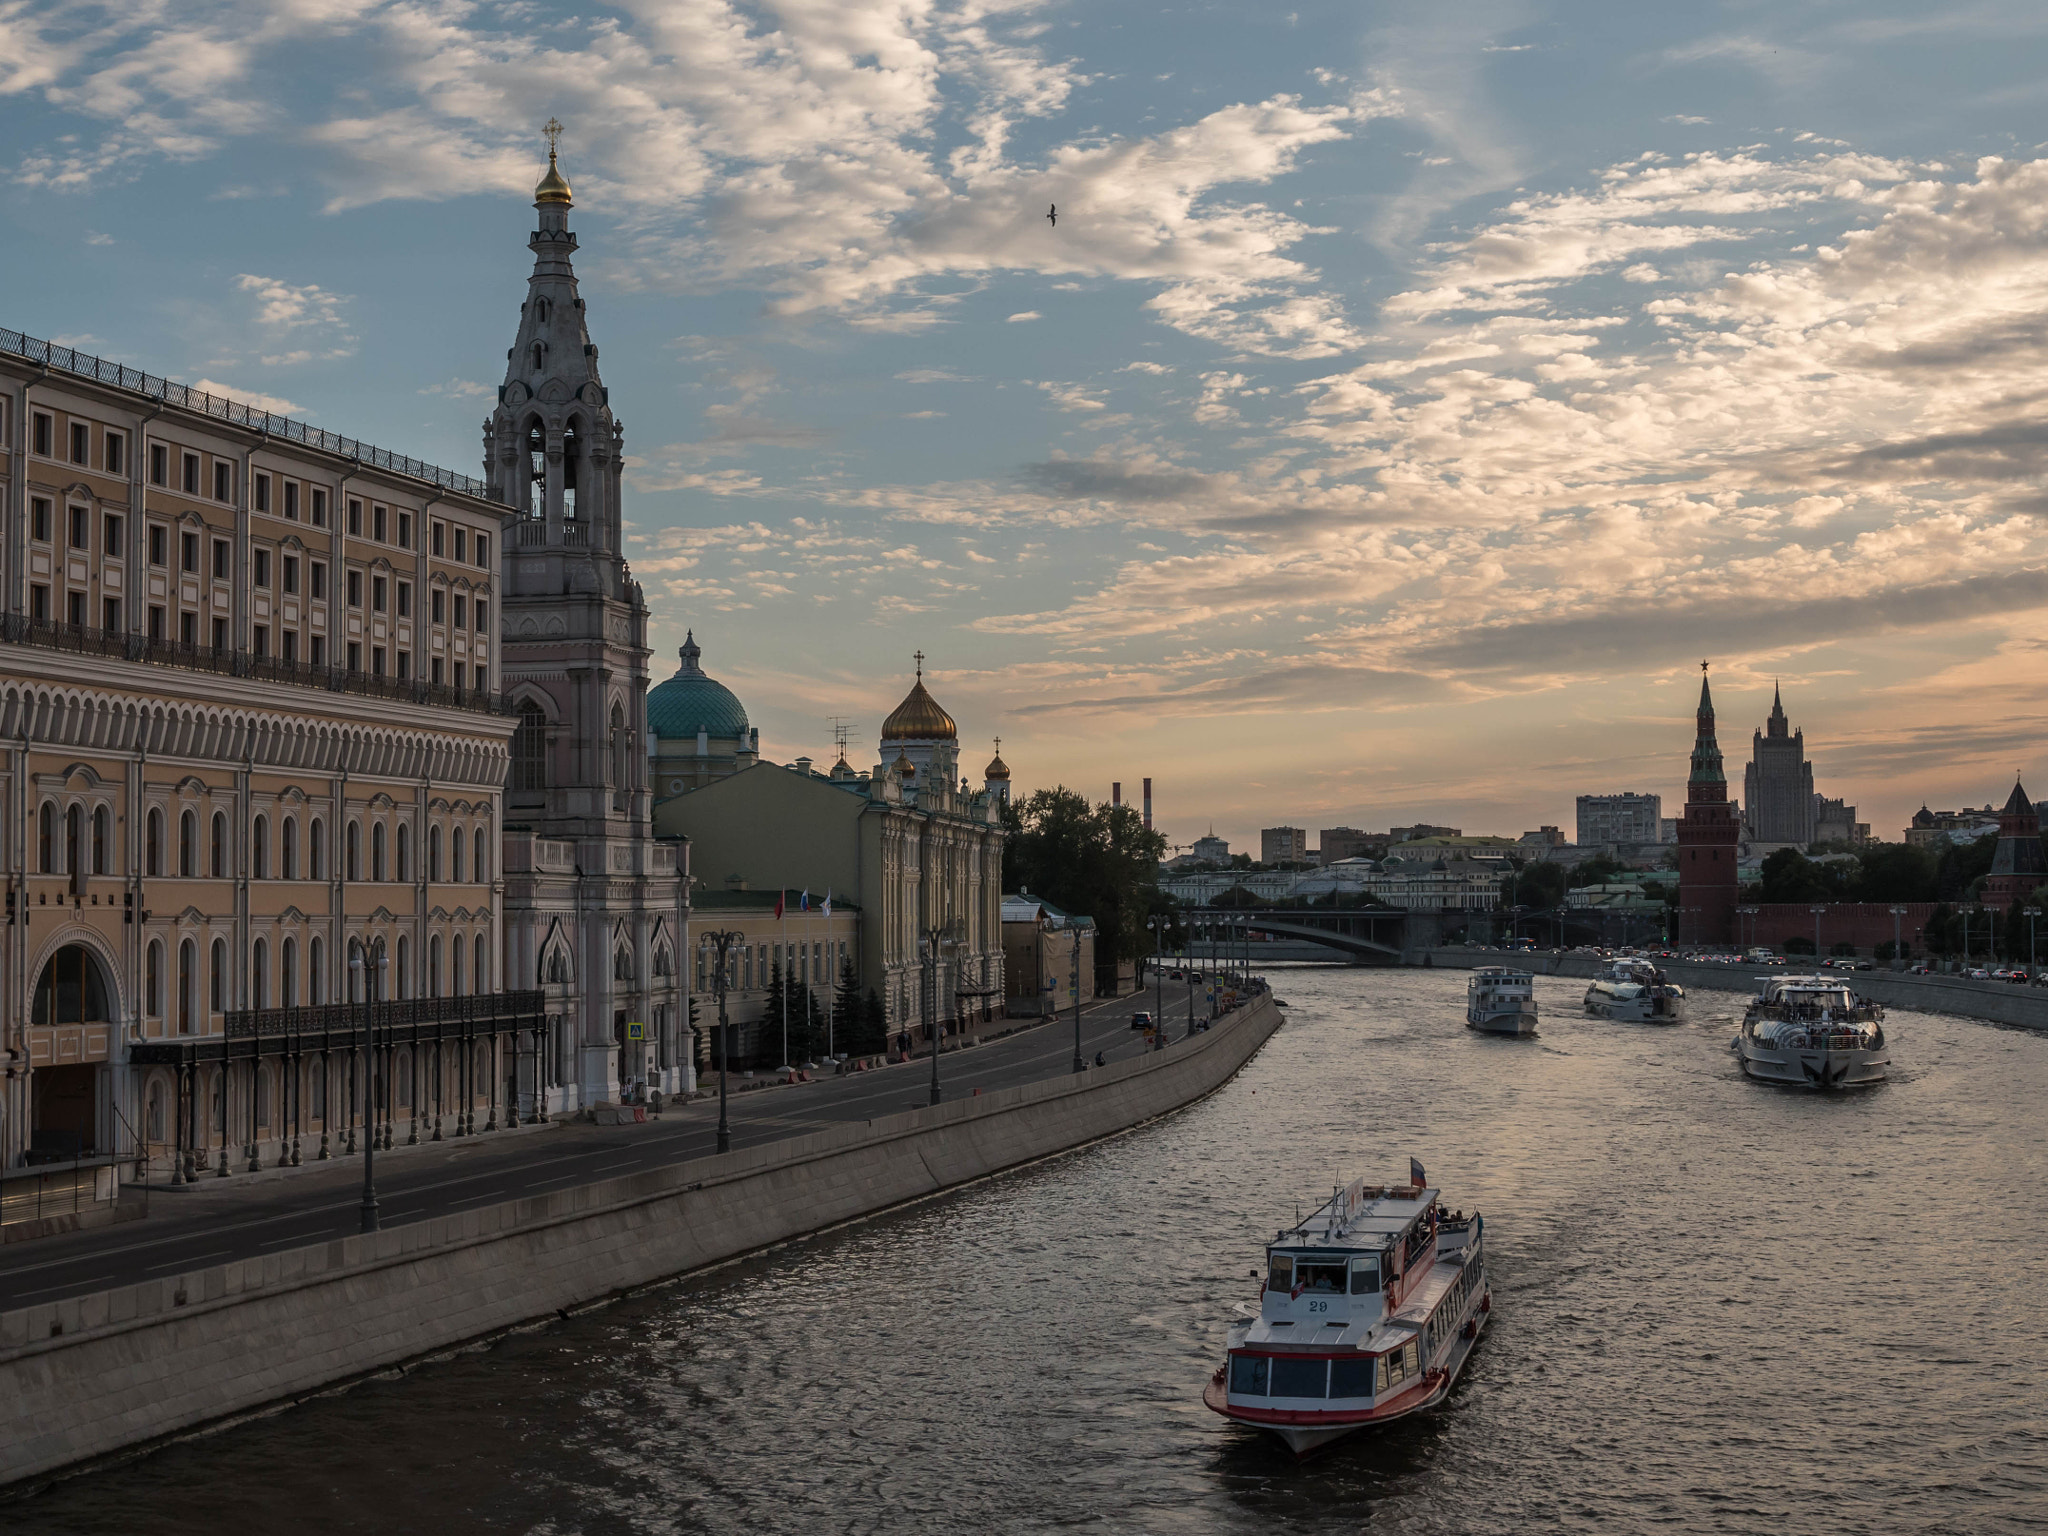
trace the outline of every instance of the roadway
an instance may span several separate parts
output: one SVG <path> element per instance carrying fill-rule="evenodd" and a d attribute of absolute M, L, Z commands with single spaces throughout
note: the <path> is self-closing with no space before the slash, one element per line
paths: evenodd
<path fill-rule="evenodd" d="M 204 1177 L 192 1185 L 152 1185 L 145 1218 L 0 1248 L 0 1311 L 332 1240 L 360 1230 L 361 1154 L 289 1169 Z M 639 1125 L 609 1127 L 569 1120 L 378 1152 L 374 1166 L 381 1224 L 390 1228 L 501 1201 L 713 1155 L 718 1109 L 715 1072 L 702 1084 L 712 1092 Z M 799 1136 L 838 1123 L 876 1118 L 929 1104 L 929 1056 L 867 1072 L 735 1092 L 728 1101 L 732 1145 L 737 1148 Z M 941 1054 L 942 1096 L 948 1099 L 1071 1073 L 1074 1040 L 1071 1015 L 977 1046 Z M 1083 1055 L 1090 1063 L 1101 1050 L 1111 1062 L 1137 1055 L 1144 1045 L 1128 1025 L 1132 1011 L 1153 1006 L 1151 991 L 1083 1008 Z M 1171 1040 L 1185 1031 L 1186 988 L 1165 989 Z M 123 1190 L 123 1202 L 145 1198 L 133 1187 Z"/>

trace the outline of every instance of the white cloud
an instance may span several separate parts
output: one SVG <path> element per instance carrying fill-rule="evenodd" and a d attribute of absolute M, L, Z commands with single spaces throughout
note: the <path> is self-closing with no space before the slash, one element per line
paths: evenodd
<path fill-rule="evenodd" d="M 307 414 L 304 408 L 282 397 L 259 391 L 241 389 L 232 385 L 204 378 L 192 382 L 191 388 L 261 410 L 284 416 L 302 417 Z"/>
<path fill-rule="evenodd" d="M 1023 311 L 1010 314 L 1007 318 L 1008 323 L 1020 323 L 1034 321 L 1044 318 L 1039 311 Z"/>

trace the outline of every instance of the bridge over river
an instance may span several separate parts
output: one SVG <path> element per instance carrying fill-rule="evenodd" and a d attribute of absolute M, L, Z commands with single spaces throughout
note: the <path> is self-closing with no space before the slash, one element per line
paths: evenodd
<path fill-rule="evenodd" d="M 1232 909 L 1195 909 L 1182 915 L 1193 931 L 1190 954 L 1228 961 L 1249 934 L 1252 959 L 1341 959 L 1364 965 L 1396 965 L 1446 941 L 1452 933 L 1469 928 L 1479 938 L 1488 934 L 1491 913 L 1459 911 L 1415 911 L 1391 908 L 1240 908 Z"/>

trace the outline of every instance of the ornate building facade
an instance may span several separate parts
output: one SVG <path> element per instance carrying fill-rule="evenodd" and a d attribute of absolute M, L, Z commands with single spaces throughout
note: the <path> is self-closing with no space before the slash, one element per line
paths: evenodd
<path fill-rule="evenodd" d="M 1765 726 L 1754 733 L 1752 761 L 1745 769 L 1744 807 L 1746 840 L 1752 843 L 1795 845 L 1803 850 L 1815 840 L 1815 797 L 1813 769 L 1804 756 L 1803 731 L 1791 731 L 1778 690 L 1774 687 L 1773 705 Z"/>
<path fill-rule="evenodd" d="M 536 189 L 537 228 L 528 240 L 535 259 L 496 409 L 484 428 L 489 494 L 519 509 L 505 561 L 501 671 L 505 696 L 517 719 L 508 789 L 505 854 L 508 968 L 546 991 L 552 1034 L 535 1088 L 551 1113 L 611 1101 L 637 1088 L 686 1089 L 692 1082 L 684 971 L 688 872 L 679 846 L 654 839 L 645 737 L 649 667 L 646 605 L 622 552 L 621 468 L 624 435 L 602 383 L 572 263 L 571 190 L 550 150 L 548 170 Z"/>
<path fill-rule="evenodd" d="M 1726 777 L 1716 735 L 1715 715 L 1704 663 L 1702 685 L 1696 716 L 1696 742 L 1690 758 L 1686 808 L 1679 824 L 1680 943 L 1719 945 L 1732 942 L 1738 893 L 1737 855 L 1741 829 L 1732 806 L 1728 803 Z"/>

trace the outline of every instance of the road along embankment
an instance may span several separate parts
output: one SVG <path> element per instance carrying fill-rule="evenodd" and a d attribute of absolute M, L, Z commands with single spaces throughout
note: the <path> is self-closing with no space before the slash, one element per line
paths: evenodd
<path fill-rule="evenodd" d="M 317 1245 L 0 1313 L 0 1483 L 18 1481 L 217 1421 L 923 1197 L 1119 1133 L 1188 1105 L 1220 1087 L 1242 1067 L 1282 1022 L 1269 995 L 1166 1049 L 1109 1065 L 782 1141 Z"/>
<path fill-rule="evenodd" d="M 1942 1013 L 2048 1032 L 2048 989 L 1940 975 L 1916 976 L 1895 972 L 1875 971 L 1840 973 L 1859 994 L 1888 1007 Z M 1514 964 L 1545 974 L 1589 978 L 1606 964 L 1593 956 L 1574 954 L 1520 953 L 1455 947 L 1426 950 L 1431 966 L 1467 970 L 1481 965 Z M 1681 987 L 1755 995 L 1760 975 L 1814 970 L 1813 963 L 1795 958 L 1784 967 L 1768 968 L 1752 965 L 1723 965 L 1672 960 L 1653 962 Z"/>

